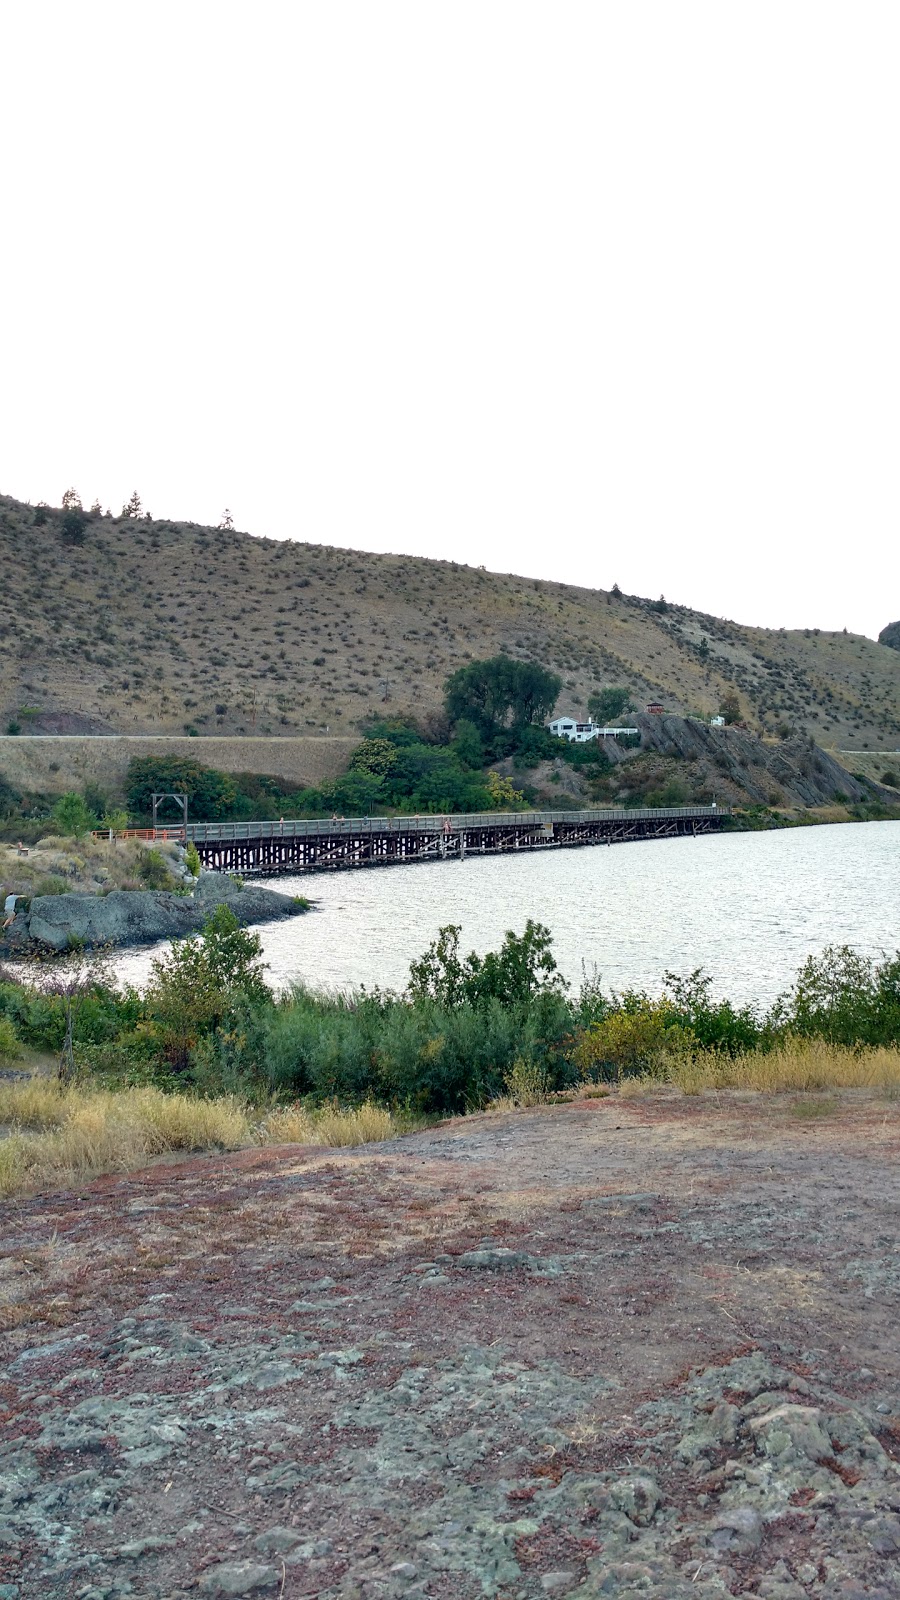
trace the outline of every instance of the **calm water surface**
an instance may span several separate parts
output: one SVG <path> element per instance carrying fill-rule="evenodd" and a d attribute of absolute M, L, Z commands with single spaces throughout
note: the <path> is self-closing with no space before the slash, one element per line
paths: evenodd
<path fill-rule="evenodd" d="M 787 985 L 804 957 L 831 943 L 847 943 L 872 956 L 900 948 L 900 822 L 884 822 L 578 848 L 538 854 L 315 874 L 271 880 L 273 888 L 310 897 L 317 909 L 305 917 L 259 926 L 271 982 L 279 988 L 298 978 L 313 987 L 404 986 L 411 960 L 420 954 L 444 923 L 461 923 L 463 948 L 483 952 L 497 945 L 506 929 L 521 931 L 528 917 L 544 922 L 553 932 L 555 956 L 564 975 L 577 986 L 584 970 L 599 969 L 606 987 L 644 986 L 658 991 L 666 969 L 686 973 L 701 965 L 714 977 L 716 989 L 740 1001 L 769 1001 Z M 122 978 L 142 984 L 154 951 L 127 954 L 116 964 Z"/>

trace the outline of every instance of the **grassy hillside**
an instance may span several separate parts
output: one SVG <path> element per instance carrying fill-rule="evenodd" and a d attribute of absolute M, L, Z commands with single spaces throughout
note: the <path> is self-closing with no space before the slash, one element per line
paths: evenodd
<path fill-rule="evenodd" d="M 255 735 L 353 733 L 368 713 L 437 712 L 444 678 L 465 661 L 501 651 L 537 659 L 564 676 L 560 709 L 584 713 L 588 692 L 605 682 L 628 685 L 639 703 L 658 699 L 672 712 L 714 713 L 724 693 L 736 689 L 750 725 L 765 732 L 787 723 L 829 747 L 884 749 L 900 737 L 900 652 L 855 635 L 759 630 L 635 597 L 528 579 L 419 558 L 374 555 L 165 521 L 88 518 L 81 544 L 67 539 L 63 514 L 0 497 L 0 557 L 5 605 L 0 623 L 0 732 L 11 722 L 28 731 Z"/>

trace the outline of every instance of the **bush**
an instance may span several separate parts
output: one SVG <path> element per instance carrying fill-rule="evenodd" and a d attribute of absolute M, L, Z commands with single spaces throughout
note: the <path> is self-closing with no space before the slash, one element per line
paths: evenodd
<path fill-rule="evenodd" d="M 491 1000 L 509 1006 L 529 1003 L 540 993 L 560 993 L 566 986 L 559 975 L 551 951 L 552 937 L 546 926 L 528 919 L 522 936 L 507 930 L 500 951 L 487 953 L 483 958 L 473 951 L 465 959 L 459 956 L 460 925 L 441 927 L 437 938 L 419 960 L 410 966 L 409 993 L 413 1001 L 433 1000 L 446 1007 L 467 1004 L 477 1006 Z"/>
<path fill-rule="evenodd" d="M 0 1064 L 7 1065 L 21 1057 L 21 1047 L 14 1028 L 8 1017 L 0 1016 Z"/>
<path fill-rule="evenodd" d="M 128 826 L 128 812 L 121 808 L 113 808 L 105 807 L 101 819 L 102 827 L 115 833 L 125 831 Z"/>
<path fill-rule="evenodd" d="M 83 837 L 96 826 L 96 819 L 82 796 L 74 792 L 70 792 L 63 795 L 53 806 L 52 815 L 58 830 L 63 835 L 76 838 Z"/>
<path fill-rule="evenodd" d="M 518 1057 L 505 1077 L 505 1087 L 507 1096 L 517 1107 L 528 1108 L 547 1102 L 550 1091 L 550 1078 L 545 1068 Z"/>
<path fill-rule="evenodd" d="M 152 792 L 185 792 L 188 796 L 189 810 L 192 815 L 207 820 L 221 820 L 229 816 L 237 798 L 237 787 L 232 777 L 191 758 L 177 756 L 134 758 L 130 761 L 126 776 L 126 795 L 130 811 L 145 819 L 152 815 Z"/>
<path fill-rule="evenodd" d="M 138 868 L 138 875 L 143 885 L 150 889 L 162 889 L 171 888 L 173 881 L 167 863 L 161 853 L 155 849 L 146 849 L 141 852 Z"/>
<path fill-rule="evenodd" d="M 645 995 L 624 995 L 621 1007 L 609 1013 L 603 1020 L 593 1023 L 580 1037 L 570 1057 L 583 1079 L 605 1078 L 639 1074 L 663 1076 L 670 1059 L 688 1055 L 696 1042 L 692 1033 L 683 1023 L 668 1000 L 653 1001 Z"/>
<path fill-rule="evenodd" d="M 62 1046 L 66 1030 L 66 1014 L 65 979 L 51 966 L 40 986 L 23 983 L 9 977 L 7 973 L 0 974 L 0 1017 L 10 1021 L 20 1039 L 27 1045 L 57 1053 Z M 79 1000 L 75 1042 L 93 1045 L 108 1043 L 125 1031 L 134 1029 L 140 1020 L 143 1008 L 141 999 L 133 989 L 120 990 L 97 980 Z"/>
<path fill-rule="evenodd" d="M 241 928 L 229 908 L 220 904 L 207 921 L 200 936 L 173 944 L 167 955 L 152 962 L 152 979 L 145 998 L 147 1013 L 159 1025 L 164 1055 L 174 1069 L 181 1072 L 189 1066 L 192 1050 L 224 1020 L 238 996 L 256 1006 L 267 1006 L 272 999 L 262 977 L 260 937 Z"/>
<path fill-rule="evenodd" d="M 688 977 L 682 977 L 668 970 L 665 974 L 665 994 L 673 1009 L 672 1013 L 697 1042 L 700 1048 L 720 1050 L 731 1054 L 758 1049 L 769 1049 L 774 1035 L 768 1022 L 761 1021 L 749 1005 L 738 1009 L 729 1000 L 715 1001 L 709 996 L 713 980 L 700 969 L 695 969 Z"/>
<path fill-rule="evenodd" d="M 772 1014 L 773 1021 L 782 1031 L 802 1037 L 818 1037 L 834 1043 L 852 1046 L 867 1045 L 892 1045 L 900 1043 L 900 953 L 878 966 L 848 946 L 827 947 L 820 956 L 810 957 L 801 968 L 792 990 L 777 1002 Z"/>
<path fill-rule="evenodd" d="M 64 895 L 69 892 L 69 887 L 63 878 L 54 874 L 39 877 L 35 882 L 33 890 L 33 898 Z"/>

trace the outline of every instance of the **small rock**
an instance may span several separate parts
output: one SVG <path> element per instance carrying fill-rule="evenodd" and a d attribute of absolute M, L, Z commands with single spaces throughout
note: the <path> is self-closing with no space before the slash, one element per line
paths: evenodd
<path fill-rule="evenodd" d="M 762 1519 L 756 1510 L 748 1506 L 741 1506 L 722 1513 L 715 1518 L 712 1524 L 711 1542 L 716 1549 L 746 1554 L 758 1548 L 762 1539 Z"/>
<path fill-rule="evenodd" d="M 577 1581 L 577 1572 L 565 1570 L 557 1570 L 545 1573 L 541 1579 L 541 1586 L 545 1593 L 554 1594 L 572 1587 Z"/>
<path fill-rule="evenodd" d="M 417 1576 L 417 1569 L 415 1565 L 408 1561 L 399 1561 L 391 1566 L 390 1571 L 391 1575 L 395 1577 L 411 1580 Z"/>
<path fill-rule="evenodd" d="M 511 1270 L 531 1266 L 533 1258 L 526 1252 L 513 1250 L 506 1247 L 478 1249 L 466 1252 L 457 1258 L 457 1265 L 462 1268 L 480 1270 Z"/>
<path fill-rule="evenodd" d="M 281 1572 L 271 1566 L 262 1566 L 248 1561 L 234 1564 L 222 1564 L 210 1569 L 201 1576 L 197 1586 L 200 1592 L 213 1597 L 226 1596 L 242 1596 L 264 1588 L 273 1586 L 280 1581 Z"/>
<path fill-rule="evenodd" d="M 616 1509 L 622 1512 L 637 1526 L 646 1526 L 652 1521 L 661 1499 L 659 1488 L 655 1480 L 647 1474 L 625 1479 L 613 1485 L 610 1492 L 610 1503 Z"/>
<path fill-rule="evenodd" d="M 253 1548 L 264 1554 L 281 1555 L 291 1550 L 302 1541 L 302 1534 L 296 1529 L 280 1526 L 276 1526 L 270 1529 L 266 1530 L 253 1540 Z"/>
<path fill-rule="evenodd" d="M 892 1555 L 900 1551 L 900 1517 L 888 1514 L 877 1517 L 863 1525 L 863 1533 L 871 1548 L 879 1555 Z"/>
<path fill-rule="evenodd" d="M 175 1541 L 170 1538 L 150 1535 L 121 1545 L 116 1553 L 122 1559 L 138 1559 L 146 1554 L 174 1547 Z"/>
<path fill-rule="evenodd" d="M 821 1412 L 817 1408 L 790 1404 L 784 1404 L 751 1421 L 750 1425 L 756 1437 L 757 1449 L 772 1458 L 796 1456 L 816 1462 L 832 1454 L 832 1442 L 823 1425 Z"/>

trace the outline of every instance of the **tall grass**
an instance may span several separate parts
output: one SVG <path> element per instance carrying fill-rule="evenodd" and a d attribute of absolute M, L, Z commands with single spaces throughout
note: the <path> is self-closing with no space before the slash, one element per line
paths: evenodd
<path fill-rule="evenodd" d="M 371 1102 L 367 1102 L 357 1108 L 343 1109 L 332 1103 L 314 1111 L 298 1106 L 279 1108 L 268 1116 L 260 1126 L 259 1135 L 264 1143 L 296 1143 L 336 1147 L 381 1141 L 395 1137 L 405 1130 L 404 1122 L 391 1112 Z"/>
<path fill-rule="evenodd" d="M 228 1151 L 255 1144 L 298 1143 L 331 1147 L 349 1146 L 386 1139 L 405 1131 L 408 1124 L 371 1102 L 347 1111 L 334 1103 L 311 1112 L 295 1106 L 276 1110 L 262 1118 L 235 1096 L 207 1099 L 146 1087 L 121 1090 L 92 1090 L 75 1086 L 62 1089 L 52 1082 L 37 1079 L 22 1083 L 0 1084 L 0 1122 L 12 1130 L 0 1142 L 0 1197 L 42 1189 L 107 1173 L 133 1170 L 154 1157 L 171 1152 Z"/>
<path fill-rule="evenodd" d="M 855 1049 L 818 1039 L 789 1038 L 768 1052 L 751 1051 L 732 1056 L 708 1049 L 691 1056 L 678 1055 L 668 1058 L 655 1075 L 644 1074 L 622 1082 L 621 1092 L 641 1094 L 661 1084 L 671 1085 L 690 1095 L 717 1089 L 747 1090 L 765 1093 L 803 1092 L 836 1089 L 871 1089 L 891 1094 L 900 1093 L 900 1049 L 883 1047 Z"/>

